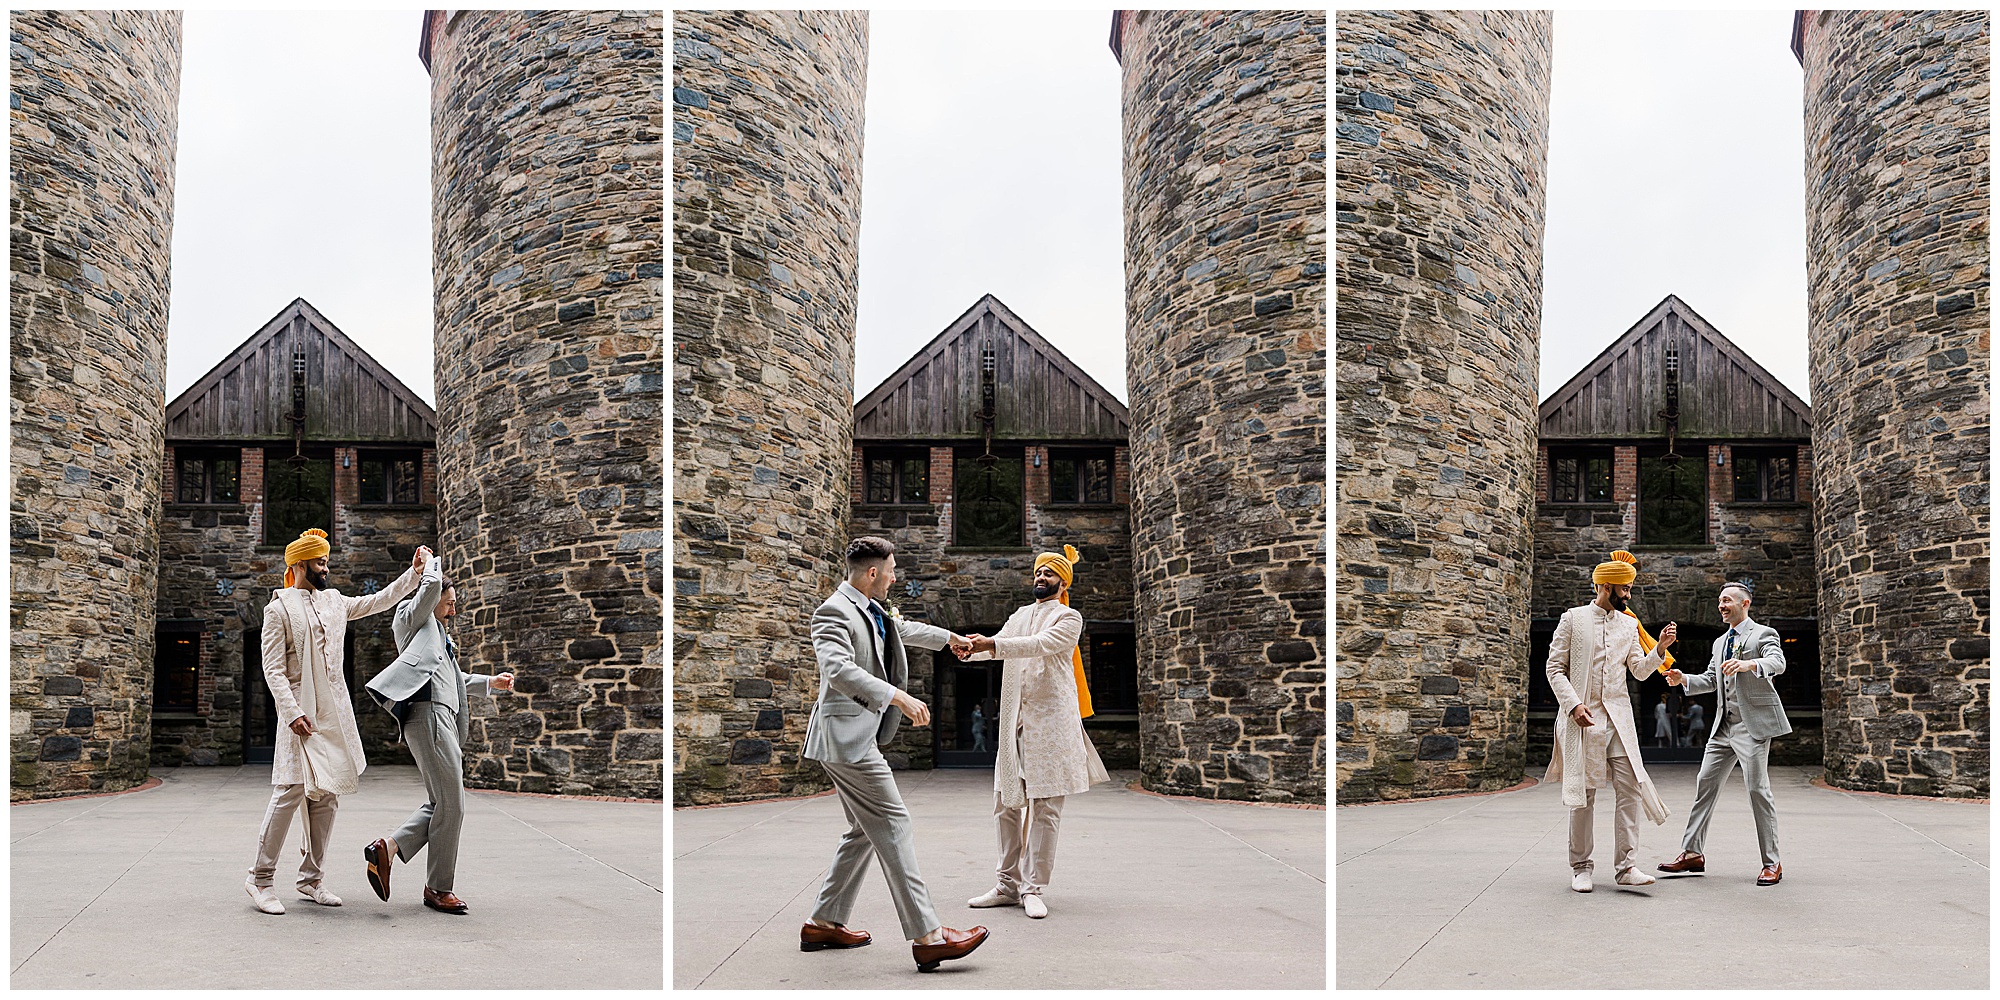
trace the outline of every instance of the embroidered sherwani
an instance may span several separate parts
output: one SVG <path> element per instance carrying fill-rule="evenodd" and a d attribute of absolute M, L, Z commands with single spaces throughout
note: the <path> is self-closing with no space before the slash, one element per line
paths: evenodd
<path fill-rule="evenodd" d="M 1664 650 L 1642 651 L 1636 618 L 1607 610 L 1594 603 L 1566 612 L 1552 639 L 1545 671 L 1560 705 L 1556 725 L 1556 746 L 1545 780 L 1562 783 L 1564 804 L 1571 808 L 1570 852 L 1573 869 L 1591 868 L 1595 789 L 1609 785 L 1617 795 L 1616 862 L 1619 871 L 1635 864 L 1640 809 L 1656 824 L 1664 822 L 1667 814 L 1640 759 L 1636 725 L 1625 678 L 1644 679 L 1659 669 Z M 1571 715 L 1579 705 L 1589 711 L 1594 725 L 1580 728 Z"/>

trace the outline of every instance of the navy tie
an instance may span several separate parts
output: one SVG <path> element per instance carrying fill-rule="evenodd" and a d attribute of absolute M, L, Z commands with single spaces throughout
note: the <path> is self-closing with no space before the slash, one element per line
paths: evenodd
<path fill-rule="evenodd" d="M 1726 715 L 1728 706 L 1725 700 L 1727 693 L 1725 689 L 1727 674 L 1718 677 L 1718 712 Z M 1737 631 L 1733 628 L 1728 632 L 1724 658 L 1725 662 L 1735 658 Z"/>
<path fill-rule="evenodd" d="M 870 613 L 873 618 L 878 634 L 878 639 L 885 647 L 886 643 L 886 628 L 884 616 L 878 605 L 871 601 L 869 608 Z"/>

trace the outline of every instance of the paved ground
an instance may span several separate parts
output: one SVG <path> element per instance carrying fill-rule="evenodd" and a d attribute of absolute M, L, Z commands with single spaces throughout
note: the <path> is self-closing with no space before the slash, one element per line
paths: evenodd
<path fill-rule="evenodd" d="M 295 895 L 298 821 L 276 880 L 285 915 L 257 913 L 242 888 L 270 789 L 268 766 L 156 770 L 164 786 L 130 794 L 10 806 L 11 988 L 408 987 L 417 968 L 424 988 L 663 988 L 662 805 L 527 797 L 478 792 L 470 793 L 456 888 L 472 909 L 464 917 L 436 913 L 421 906 L 423 855 L 396 870 L 389 903 L 377 899 L 366 881 L 362 845 L 392 830 L 424 796 L 414 767 L 375 766 L 363 774 L 361 791 L 343 798 L 329 855 L 327 885 L 346 905 L 323 909 Z M 286 962 L 299 971 L 292 983 L 276 978 Z"/>
<path fill-rule="evenodd" d="M 1326 981 L 1325 811 L 1163 798 L 1128 790 L 1130 771 L 1066 803 L 1048 918 L 1030 921 L 1019 907 L 971 910 L 964 901 L 992 887 L 995 853 L 990 770 L 898 771 L 897 779 L 913 815 L 919 860 L 942 923 L 952 927 L 988 926 L 993 935 L 976 953 L 928 975 L 917 974 L 882 877 L 870 873 L 849 925 L 872 932 L 874 944 L 849 951 L 800 952 L 797 939 L 846 822 L 834 797 L 674 811 L 673 821 L 674 887 L 673 988 L 830 988 L 1324 988 Z"/>
<path fill-rule="evenodd" d="M 1595 892 L 1580 895 L 1568 889 L 1567 824 L 1558 785 L 1458 799 L 1337 808 L 1335 818 L 1336 988 L 1706 988 L 1983 989 L 1989 985 L 1989 806 L 1853 794 L 1811 786 L 1818 768 L 1773 767 L 1784 878 L 1776 887 L 1754 885 L 1760 866 L 1748 800 L 1738 771 L 1725 786 L 1704 847 L 1709 872 L 1634 888 L 1611 886 L 1612 829 L 1609 790 L 1598 793 Z M 1671 815 L 1662 827 L 1642 821 L 1639 857 L 1645 870 L 1675 857 L 1692 798 L 1696 765 L 1649 766 Z"/>

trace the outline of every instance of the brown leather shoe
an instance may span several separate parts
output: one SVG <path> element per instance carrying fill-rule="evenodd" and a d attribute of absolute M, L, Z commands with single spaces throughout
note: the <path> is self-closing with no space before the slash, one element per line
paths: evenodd
<path fill-rule="evenodd" d="M 1756 885 L 1763 886 L 1774 885 L 1780 883 L 1782 877 L 1781 864 L 1765 865 L 1756 881 Z"/>
<path fill-rule="evenodd" d="M 929 945 L 913 943 L 912 950 L 919 972 L 932 972 L 944 961 L 965 957 L 980 946 L 988 937 L 988 930 L 982 926 L 975 926 L 967 932 L 950 928 L 940 928 L 942 942 Z"/>
<path fill-rule="evenodd" d="M 380 899 L 386 901 L 390 899 L 390 870 L 393 862 L 397 856 L 398 848 L 391 840 L 384 837 L 364 847 L 364 855 L 367 861 L 367 874 L 369 883 Z"/>
<path fill-rule="evenodd" d="M 1657 866 L 1657 870 L 1664 872 L 1677 874 L 1688 873 L 1700 874 L 1705 872 L 1705 861 L 1702 854 L 1684 851 L 1675 861 L 1661 864 Z"/>
<path fill-rule="evenodd" d="M 844 949 L 865 946 L 871 943 L 872 937 L 868 932 L 851 930 L 843 925 L 827 928 L 808 921 L 802 925 L 800 933 L 800 951 L 810 952 L 830 948 Z"/>
<path fill-rule="evenodd" d="M 465 914 L 469 911 L 467 905 L 450 891 L 438 892 L 426 887 L 424 891 L 424 904 L 428 907 L 441 912 L 456 914 Z"/>

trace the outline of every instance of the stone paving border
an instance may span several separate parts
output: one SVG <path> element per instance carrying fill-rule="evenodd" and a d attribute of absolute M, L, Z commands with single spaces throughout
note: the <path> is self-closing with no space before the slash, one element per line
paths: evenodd
<path fill-rule="evenodd" d="M 1339 804 L 1341 808 L 1401 804 L 1440 801 L 1470 797 L 1496 795 L 1528 789 L 1540 784 L 1540 779 L 1530 777 L 1517 784 L 1506 788 L 1488 791 L 1459 793 L 1450 795 L 1384 800 Z"/>
<path fill-rule="evenodd" d="M 132 794 L 160 787 L 163 783 L 162 779 L 150 776 L 145 782 L 130 788 L 113 792 L 103 792 L 66 796 L 61 796 L 37 799 L 14 800 L 10 804 L 16 806 L 27 804 L 40 804 L 72 801 L 82 799 Z"/>
<path fill-rule="evenodd" d="M 1810 784 L 1820 789 L 1853 795 L 1880 797 L 1908 801 L 1944 802 L 1989 805 L 1991 800 L 1984 798 L 1968 798 L 1902 794 L 1850 789 L 1832 785 L 1826 782 L 1823 776 L 1810 779 Z"/>
<path fill-rule="evenodd" d="M 1135 780 L 1125 785 L 1126 790 L 1153 797 L 1181 801 L 1210 802 L 1263 807 L 1314 810 L 1324 811 L 1327 807 L 1323 804 L 1309 803 L 1282 803 L 1199 797 L 1183 795 L 1170 795 L 1149 790 L 1142 787 L 1139 780 Z"/>

